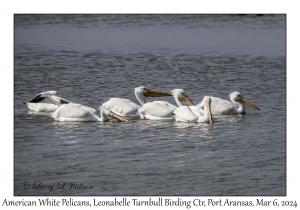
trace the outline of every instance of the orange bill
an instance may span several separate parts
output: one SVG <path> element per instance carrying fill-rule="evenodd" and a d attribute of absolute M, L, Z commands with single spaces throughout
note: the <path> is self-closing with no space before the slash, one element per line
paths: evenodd
<path fill-rule="evenodd" d="M 184 96 L 180 96 L 178 99 L 181 101 L 185 102 L 187 105 L 191 106 L 195 106 L 195 105 L 189 98 L 185 93 Z"/>
<path fill-rule="evenodd" d="M 147 92 L 146 91 L 143 95 L 146 97 L 159 97 L 172 96 L 172 94 L 167 92 L 163 91 L 152 90 L 148 89 Z"/>
<path fill-rule="evenodd" d="M 242 103 L 251 107 L 255 109 L 260 110 L 255 104 L 249 101 L 244 98 L 240 98 L 242 99 L 236 99 L 235 101 Z"/>

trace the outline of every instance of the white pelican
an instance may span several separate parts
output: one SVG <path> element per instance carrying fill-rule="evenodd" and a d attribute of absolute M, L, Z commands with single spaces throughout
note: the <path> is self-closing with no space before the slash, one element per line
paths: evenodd
<path fill-rule="evenodd" d="M 51 117 L 55 119 L 57 121 L 99 121 L 103 122 L 108 120 L 108 116 L 110 116 L 115 119 L 122 122 L 128 122 L 128 120 L 120 116 L 119 116 L 112 112 L 101 106 L 100 107 L 100 116 L 96 116 L 96 110 L 92 108 L 84 106 L 80 104 L 68 103 L 70 104 L 64 104 L 59 107 L 56 111 L 51 114 Z"/>
<path fill-rule="evenodd" d="M 109 110 L 113 111 L 116 114 L 125 117 L 139 117 L 138 111 L 146 102 L 146 97 L 157 97 L 172 96 L 172 94 L 162 91 L 152 90 L 147 88 L 143 86 L 139 86 L 141 87 L 137 87 L 134 89 L 136 98 L 140 102 L 141 106 L 135 103 L 130 100 L 121 98 L 111 98 L 106 102 L 102 104 L 102 106 Z"/>
<path fill-rule="evenodd" d="M 233 92 L 229 94 L 230 101 L 214 97 L 210 97 L 211 99 L 211 108 L 212 114 L 222 114 L 226 115 L 241 114 L 245 114 L 245 104 L 255 109 L 260 110 L 254 103 L 250 102 L 243 97 L 239 92 Z M 198 106 L 203 109 L 204 103 L 203 99 L 201 103 L 196 106 Z"/>
<path fill-rule="evenodd" d="M 181 106 L 173 112 L 173 116 L 174 115 L 176 121 L 185 122 L 193 122 L 210 123 L 211 126 L 213 124 L 213 120 L 211 112 L 211 98 L 209 97 L 204 97 L 203 101 L 204 105 L 204 110 L 203 110 L 198 106 Z"/>
<path fill-rule="evenodd" d="M 141 119 L 156 120 L 174 120 L 174 117 L 172 113 L 178 108 L 178 107 L 183 105 L 182 101 L 190 105 L 194 106 L 193 102 L 192 102 L 184 92 L 184 90 L 180 89 L 175 89 L 171 91 L 171 92 L 176 102 L 178 106 L 173 105 L 167 102 L 163 101 L 155 101 L 146 103 L 146 104 L 137 111 L 140 115 Z"/>
<path fill-rule="evenodd" d="M 39 94 L 34 97 L 28 102 L 23 102 L 29 109 L 29 110 L 37 112 L 53 112 L 62 104 L 67 104 L 72 102 L 68 100 L 55 95 L 58 92 L 51 90 L 53 91 L 49 91 L 43 92 Z"/>

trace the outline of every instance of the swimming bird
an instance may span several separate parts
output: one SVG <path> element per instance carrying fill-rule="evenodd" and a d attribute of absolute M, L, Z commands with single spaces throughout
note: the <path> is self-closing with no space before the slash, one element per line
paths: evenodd
<path fill-rule="evenodd" d="M 156 120 L 174 120 L 174 117 L 172 113 L 179 107 L 183 105 L 182 101 L 183 102 L 187 103 L 186 104 L 194 106 L 194 104 L 193 103 L 185 93 L 183 89 L 175 89 L 171 91 L 171 93 L 174 98 L 176 102 L 177 106 L 165 101 L 157 101 L 149 102 L 143 105 L 138 111 L 140 115 L 141 119 Z"/>
<path fill-rule="evenodd" d="M 181 106 L 173 112 L 173 116 L 174 115 L 176 121 L 185 122 L 194 122 L 209 123 L 211 126 L 213 123 L 213 118 L 211 112 L 211 98 L 206 96 L 203 100 L 204 106 L 204 110 L 203 110 L 198 106 Z"/>
<path fill-rule="evenodd" d="M 229 94 L 230 101 L 215 97 L 210 97 L 211 99 L 211 108 L 212 114 L 235 115 L 233 114 L 245 114 L 246 110 L 245 109 L 245 105 L 247 105 L 255 109 L 260 110 L 255 104 L 251 102 L 246 99 L 238 92 L 233 92 Z M 203 108 L 204 104 L 204 100 L 203 99 L 201 103 L 197 105 L 201 108 Z"/>
<path fill-rule="evenodd" d="M 54 112 L 60 105 L 65 104 L 72 103 L 72 102 L 68 100 L 55 95 L 58 92 L 53 90 L 52 90 L 50 91 L 42 92 L 34 97 L 28 102 L 23 102 L 28 108 L 29 110 L 37 112 Z"/>
<path fill-rule="evenodd" d="M 102 106 L 109 110 L 113 111 L 116 114 L 125 117 L 131 117 L 136 118 L 134 117 L 139 117 L 138 111 L 146 102 L 146 97 L 158 97 L 171 96 L 173 95 L 169 93 L 164 91 L 152 90 L 147 88 L 143 86 L 139 86 L 141 87 L 137 87 L 134 89 L 135 95 L 140 104 L 141 105 L 139 105 L 135 103 L 130 100 L 122 98 L 111 98 L 106 102 L 102 104 Z"/>
<path fill-rule="evenodd" d="M 57 121 L 99 121 L 103 122 L 108 120 L 108 116 L 110 116 L 115 119 L 121 122 L 128 122 L 128 120 L 120 116 L 119 116 L 103 107 L 104 106 L 100 106 L 100 116 L 97 116 L 96 111 L 95 109 L 79 104 L 70 103 L 68 104 L 64 104 L 59 107 L 56 111 L 51 114 L 51 117 Z"/>

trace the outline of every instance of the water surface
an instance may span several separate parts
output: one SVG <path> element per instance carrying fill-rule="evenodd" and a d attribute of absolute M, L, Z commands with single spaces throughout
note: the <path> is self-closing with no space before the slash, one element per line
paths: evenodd
<path fill-rule="evenodd" d="M 215 195 L 286 195 L 286 19 L 285 15 L 81 15 L 14 15 L 14 195 L 192 195 L 196 196 Z M 216 122 L 212 127 L 199 123 L 161 122 L 134 120 L 130 123 L 104 122 L 56 122 L 47 115 L 31 113 L 22 102 L 27 101 L 40 92 L 51 90 L 58 90 L 58 95 L 73 101 L 96 108 L 111 97 L 119 97 L 126 98 L 138 103 L 133 92 L 134 88 L 141 85 L 167 91 L 181 87 L 195 103 L 200 102 L 205 94 L 227 99 L 230 92 L 239 91 L 243 96 L 257 105 L 260 111 L 247 107 L 247 115 L 225 116 L 215 116 Z M 84 190 L 75 189 L 69 190 L 58 189 L 58 183 L 65 183 L 92 186 L 92 189 Z M 30 184 L 55 185 L 53 191 L 48 188 L 38 190 L 24 186 L 25 182 Z M 174 99 L 168 97 L 161 99 L 174 103 Z"/>

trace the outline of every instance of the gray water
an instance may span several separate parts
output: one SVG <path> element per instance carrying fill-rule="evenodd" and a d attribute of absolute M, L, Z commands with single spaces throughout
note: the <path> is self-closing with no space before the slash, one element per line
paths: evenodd
<path fill-rule="evenodd" d="M 161 195 L 178 196 L 191 195 L 195 196 L 234 195 L 286 195 L 286 15 L 81 15 L 14 15 L 14 195 L 143 195 L 152 196 Z M 142 85 L 149 88 L 169 91 L 176 88 L 182 88 L 195 103 L 200 102 L 205 94 L 226 99 L 231 91 L 239 91 L 243 96 L 257 105 L 260 111 L 247 107 L 245 115 L 227 116 L 213 116 L 217 122 L 211 127 L 200 123 L 160 122 L 156 121 L 134 120 L 129 123 L 107 122 L 56 122 L 47 115 L 29 112 L 23 103 L 38 93 L 49 90 L 56 90 L 60 96 L 85 105 L 96 108 L 111 97 L 126 98 L 138 103 L 134 95 L 133 88 Z M 92 186 L 88 189 L 69 189 L 71 181 L 77 185 Z M 159 99 L 174 103 L 174 99 L 168 97 Z"/>

